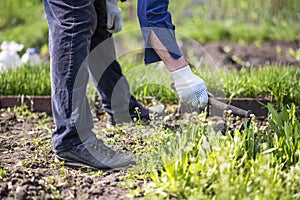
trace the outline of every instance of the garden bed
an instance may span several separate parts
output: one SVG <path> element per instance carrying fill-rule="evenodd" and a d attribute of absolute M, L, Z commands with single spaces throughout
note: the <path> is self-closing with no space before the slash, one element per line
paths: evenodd
<path fill-rule="evenodd" d="M 53 118 L 45 113 L 39 112 L 31 112 L 25 106 L 10 108 L 0 110 L 0 155 L 1 159 L 0 166 L 0 199 L 25 199 L 29 198 L 50 199 L 127 199 L 134 196 L 143 198 L 148 192 L 144 188 L 153 186 L 155 179 L 143 178 L 147 173 L 150 168 L 145 168 L 145 164 L 148 166 L 147 160 L 141 163 L 132 171 L 108 172 L 94 171 L 83 169 L 75 169 L 64 166 L 63 163 L 54 163 L 54 154 L 51 147 L 51 133 L 54 128 Z M 170 145 L 176 145 L 172 138 L 176 138 L 176 134 L 169 138 L 168 135 L 172 132 L 182 133 L 177 137 L 184 137 L 185 134 L 194 134 L 206 130 L 207 124 L 216 124 L 210 134 L 215 133 L 219 130 L 224 134 L 235 134 L 239 131 L 243 131 L 247 120 L 240 118 L 224 116 L 220 118 L 208 117 L 204 122 L 202 117 L 196 116 L 189 117 L 182 115 L 179 119 L 176 113 L 177 106 L 167 106 L 167 115 L 162 119 L 146 125 L 136 125 L 130 124 L 114 128 L 105 129 L 106 114 L 97 115 L 97 112 L 93 109 L 96 135 L 115 150 L 136 153 L 144 152 L 147 157 L 147 148 L 153 149 L 155 147 L 150 144 L 160 144 L 165 140 L 171 140 Z M 252 128 L 243 133 L 250 137 L 249 133 L 254 130 L 264 130 L 267 126 L 266 119 L 262 120 L 254 120 Z M 192 136 L 186 136 L 186 140 L 196 144 Z M 204 129 L 191 129 L 195 124 L 199 125 Z M 261 136 L 256 132 L 252 137 L 258 140 Z M 149 163 L 149 167 L 155 171 L 153 163 Z M 173 155 L 173 152 L 169 152 L 170 159 Z M 218 138 L 218 134 L 209 136 Z M 188 147 L 185 147 L 188 153 L 190 151 Z M 235 135 L 237 141 L 240 136 Z M 153 195 L 157 192 L 161 192 L 153 190 Z M 231 140 L 228 144 L 235 143 Z M 179 170 L 175 173 L 183 172 Z M 180 179 L 175 176 L 174 179 Z M 267 138 L 266 134 L 263 138 Z M 215 144 L 212 144 L 211 149 Z"/>
<path fill-rule="evenodd" d="M 0 100 L 0 108 L 5 108 L 18 106 L 25 105 L 29 108 L 29 110 L 37 112 L 45 112 L 49 114 L 51 114 L 51 97 L 49 96 L 7 96 L 5 97 L 1 97 Z M 259 98 L 234 98 L 230 99 L 224 98 L 215 98 L 218 100 L 224 102 L 242 109 L 248 111 L 246 110 L 251 110 L 253 114 L 257 117 L 267 117 L 268 113 L 266 106 L 269 103 L 271 103 L 271 101 L 267 99 Z M 209 114 L 213 116 L 214 115 L 216 115 L 221 116 L 223 112 L 213 107 L 210 107 L 210 111 Z"/>
<path fill-rule="evenodd" d="M 243 44 L 227 42 L 210 42 L 203 45 L 203 47 L 211 57 L 215 63 L 219 66 L 224 66 L 228 68 L 233 67 L 239 70 L 243 67 L 248 67 L 252 66 L 257 67 L 268 65 L 284 65 L 300 67 L 299 53 L 300 45 L 300 40 L 289 41 L 279 40 L 275 41 L 266 41 L 254 43 L 247 44 Z"/>
<path fill-rule="evenodd" d="M 130 173 L 124 171 L 118 172 L 108 172 L 94 171 L 83 169 L 73 169 L 54 162 L 54 154 L 51 148 L 51 133 L 54 128 L 53 118 L 42 112 L 30 112 L 25 105 L 19 107 L 0 109 L 0 155 L 1 159 L 0 166 L 0 199 L 10 198 L 17 199 L 36 198 L 47 199 L 51 198 L 90 199 L 127 199 L 130 197 L 128 187 L 133 191 L 130 184 L 124 182 L 125 177 L 130 176 Z M 175 130 L 179 127 L 179 123 L 189 123 L 189 119 L 182 115 L 183 121 L 179 120 L 178 116 L 175 115 L 176 106 L 167 106 L 168 114 L 163 121 L 163 126 L 158 125 L 140 126 L 134 126 L 112 129 L 105 129 L 106 115 L 97 115 L 97 111 L 94 110 L 94 118 L 97 135 L 116 150 L 134 152 L 145 147 L 145 142 L 149 139 L 142 140 L 137 135 L 145 131 L 151 133 L 160 129 L 170 129 Z M 30 104 L 32 108 L 44 109 L 48 108 L 44 102 L 50 101 L 50 97 L 39 97 L 35 98 L 27 97 L 21 100 L 20 97 L 8 97 L 0 101 L 9 108 L 14 104 L 4 104 L 6 101 L 15 102 L 15 105 L 20 105 L 21 102 Z M 243 124 L 243 119 L 237 120 L 230 121 L 229 129 L 240 129 Z M 141 186 L 146 183 L 136 178 L 132 187 Z M 32 106 L 36 103 L 43 106 Z M 221 128 L 224 129 L 223 124 Z"/>
<path fill-rule="evenodd" d="M 5 108 L 18 106 L 25 105 L 32 111 L 41 112 L 51 113 L 51 97 L 47 96 L 6 96 L 4 97 L 0 97 L 0 108 Z"/>

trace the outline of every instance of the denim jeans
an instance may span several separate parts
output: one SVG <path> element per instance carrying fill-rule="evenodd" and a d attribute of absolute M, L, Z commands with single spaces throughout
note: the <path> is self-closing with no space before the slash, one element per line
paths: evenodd
<path fill-rule="evenodd" d="M 52 95 L 52 111 L 56 127 L 52 134 L 52 142 L 55 153 L 59 153 L 69 149 L 90 137 L 96 137 L 92 131 L 93 125 L 93 120 L 86 93 L 87 84 L 90 77 L 92 80 L 102 101 L 104 110 L 116 119 L 122 121 L 130 119 L 136 115 L 133 111 L 135 106 L 141 106 L 134 97 L 130 94 L 128 82 L 122 73 L 120 65 L 116 60 L 113 38 L 111 34 L 106 31 L 106 8 L 104 0 L 44 0 L 44 6 L 49 28 L 49 45 Z"/>

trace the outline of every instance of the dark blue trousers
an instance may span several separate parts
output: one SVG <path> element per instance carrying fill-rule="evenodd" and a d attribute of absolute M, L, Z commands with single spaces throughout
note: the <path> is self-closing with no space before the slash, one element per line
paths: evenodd
<path fill-rule="evenodd" d="M 93 121 L 88 101 L 86 95 L 86 89 L 89 78 L 93 80 L 98 93 L 100 95 L 105 111 L 115 118 L 122 120 L 132 117 L 134 108 L 138 103 L 136 99 L 130 94 L 127 80 L 123 75 L 119 64 L 116 59 L 114 44 L 111 34 L 106 31 L 106 8 L 104 0 L 44 0 L 44 6 L 49 28 L 49 45 L 51 76 L 52 96 L 52 111 L 56 126 L 52 134 L 53 149 L 57 154 L 79 144 L 89 137 L 95 137 L 92 131 L 93 125 Z"/>

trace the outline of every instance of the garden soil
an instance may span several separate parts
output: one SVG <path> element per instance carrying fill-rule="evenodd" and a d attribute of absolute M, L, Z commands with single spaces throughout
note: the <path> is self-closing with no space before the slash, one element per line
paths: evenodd
<path fill-rule="evenodd" d="M 127 171 L 111 172 L 94 172 L 84 169 L 75 169 L 63 166 L 63 163 L 54 163 L 54 155 L 51 146 L 51 132 L 54 127 L 53 119 L 49 116 L 43 113 L 32 113 L 23 108 L 18 109 L 0 109 L 0 116 L 0 199 L 58 199 L 62 198 L 69 199 L 129 199 L 128 190 L 122 184 Z M 232 65 L 239 69 L 249 64 L 256 66 L 261 66 L 267 63 L 271 64 L 282 63 L 280 64 L 294 65 L 300 67 L 300 61 L 288 55 L 289 48 L 295 50 L 299 49 L 299 41 L 286 42 L 282 41 L 270 41 L 259 44 L 242 45 L 222 42 L 216 43 L 210 43 L 203 45 L 206 51 L 216 60 L 222 65 L 229 67 Z M 96 112 L 95 117 L 96 128 L 104 128 L 105 124 L 105 115 L 101 112 Z M 239 128 L 240 124 L 230 128 Z M 103 137 L 110 137 L 109 133 Z"/>
<path fill-rule="evenodd" d="M 125 175 L 125 171 L 100 173 L 92 172 L 87 169 L 73 169 L 54 162 L 54 155 L 51 146 L 51 130 L 55 127 L 52 118 L 42 113 L 31 113 L 26 111 L 20 112 L 13 109 L 9 110 L 5 109 L 0 109 L 0 169 L 5 169 L 5 174 L 2 173 L 2 180 L 0 182 L 0 199 L 58 199 L 62 198 L 71 199 L 128 199 L 127 193 L 126 189 L 119 187 L 119 183 L 122 181 L 122 177 Z M 99 122 L 96 124 L 102 126 Z"/>
<path fill-rule="evenodd" d="M 205 61 L 204 63 L 209 65 L 214 68 L 216 67 L 221 68 L 235 68 L 239 70 L 243 68 L 258 67 L 269 65 L 275 66 L 279 65 L 283 65 L 300 67 L 300 40 L 286 41 L 282 40 L 274 41 L 266 41 L 249 43 L 245 44 L 241 43 L 233 43 L 224 41 L 212 42 L 201 44 L 191 40 L 192 41 L 188 40 L 181 43 L 181 48 L 188 62 L 193 65 L 193 62 L 199 62 L 193 58 L 197 58 L 200 60 Z"/>
<path fill-rule="evenodd" d="M 295 40 L 293 41 L 272 41 L 256 42 L 248 44 L 244 44 L 224 42 L 215 42 L 203 44 L 204 49 L 216 64 L 217 66 L 228 67 L 234 67 L 239 70 L 243 67 L 251 67 L 249 66 L 259 67 L 267 65 L 277 66 L 278 65 L 283 65 L 300 67 L 300 58 L 295 58 L 300 56 L 300 40 Z"/>

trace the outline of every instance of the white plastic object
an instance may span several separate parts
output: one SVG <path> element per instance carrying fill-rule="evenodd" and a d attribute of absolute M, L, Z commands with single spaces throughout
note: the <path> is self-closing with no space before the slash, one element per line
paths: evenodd
<path fill-rule="evenodd" d="M 41 63 L 41 59 L 39 53 L 39 49 L 37 48 L 28 48 L 25 53 L 21 58 L 22 63 L 25 64 L 29 64 L 30 66 L 37 65 Z"/>
<path fill-rule="evenodd" d="M 0 48 L 2 49 L 2 52 L 0 52 L 0 71 L 4 71 L 9 69 L 13 69 L 18 67 L 22 65 L 21 59 L 17 52 L 21 51 L 22 50 L 24 46 L 23 44 L 19 44 L 14 41 L 5 41 L 1 44 Z"/>

